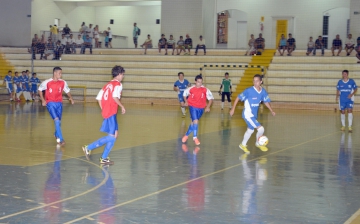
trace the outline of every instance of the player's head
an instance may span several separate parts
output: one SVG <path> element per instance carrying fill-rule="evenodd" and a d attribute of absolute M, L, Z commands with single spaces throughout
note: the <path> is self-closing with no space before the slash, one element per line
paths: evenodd
<path fill-rule="evenodd" d="M 54 67 L 53 70 L 53 78 L 58 79 L 60 79 L 62 75 L 62 69 L 59 67 Z"/>
<path fill-rule="evenodd" d="M 16 70 L 14 74 L 16 75 L 14 76 L 18 76 L 18 72 Z"/>
<path fill-rule="evenodd" d="M 112 77 L 118 80 L 119 81 L 121 81 L 122 80 L 124 76 L 125 70 L 122 66 L 117 66 L 117 65 L 113 67 L 112 70 Z"/>
<path fill-rule="evenodd" d="M 201 73 L 199 76 L 198 74 L 195 78 L 195 86 L 198 88 L 202 86 L 203 80 Z"/>
<path fill-rule="evenodd" d="M 8 75 L 11 75 L 12 73 L 12 71 L 10 69 L 8 72 Z"/>
<path fill-rule="evenodd" d="M 342 74 L 343 79 L 348 79 L 349 71 L 348 70 L 344 70 L 343 69 Z"/>
<path fill-rule="evenodd" d="M 29 70 L 26 70 L 25 73 L 29 74 Z"/>
<path fill-rule="evenodd" d="M 258 74 L 257 74 L 255 75 L 254 75 L 253 79 L 253 83 L 255 87 L 260 87 L 262 83 L 262 76 Z"/>
<path fill-rule="evenodd" d="M 184 73 L 183 72 L 179 72 L 178 75 L 179 79 L 182 80 L 184 79 Z"/>
<path fill-rule="evenodd" d="M 32 75 L 33 77 L 37 77 L 35 76 L 38 74 L 34 73 Z"/>
<path fill-rule="evenodd" d="M 226 79 L 227 78 L 229 77 L 229 73 L 227 71 L 225 74 Z"/>

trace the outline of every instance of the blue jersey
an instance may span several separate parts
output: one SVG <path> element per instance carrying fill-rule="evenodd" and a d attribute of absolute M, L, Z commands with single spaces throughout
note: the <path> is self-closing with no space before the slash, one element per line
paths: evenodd
<path fill-rule="evenodd" d="M 339 80 L 337 86 L 337 90 L 340 91 L 340 102 L 345 102 L 349 100 L 354 101 L 354 96 L 351 97 L 351 99 L 348 99 L 348 96 L 356 90 L 357 88 L 355 81 L 352 79 L 350 79 L 346 82 L 342 81 L 344 80 Z"/>
<path fill-rule="evenodd" d="M 6 86 L 6 88 L 11 88 L 12 90 L 12 76 L 8 75 L 6 75 L 4 79 Z"/>
<path fill-rule="evenodd" d="M 178 95 L 179 94 L 183 94 L 183 93 L 187 88 L 189 85 L 189 81 L 185 79 L 184 79 L 182 83 L 180 80 L 178 80 L 174 83 L 174 87 L 178 87 L 179 89 Z"/>
<path fill-rule="evenodd" d="M 29 78 L 26 74 L 25 76 L 22 76 L 22 83 L 24 90 L 29 91 L 30 90 L 29 83 Z"/>
<path fill-rule="evenodd" d="M 254 88 L 256 87 L 250 87 L 246 89 L 245 89 L 243 93 L 239 94 L 238 97 L 240 100 L 244 102 L 244 106 L 243 115 L 242 113 L 243 118 L 250 118 L 254 117 L 256 120 L 258 113 L 258 109 L 261 102 L 270 102 L 270 99 L 265 89 L 263 87 L 259 92 Z"/>
<path fill-rule="evenodd" d="M 38 83 L 41 83 L 39 79 L 36 77 L 31 77 L 30 80 L 31 85 L 33 86 L 37 86 Z"/>

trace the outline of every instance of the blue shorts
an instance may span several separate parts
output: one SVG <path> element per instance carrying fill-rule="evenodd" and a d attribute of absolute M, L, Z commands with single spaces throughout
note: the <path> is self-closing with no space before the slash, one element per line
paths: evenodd
<path fill-rule="evenodd" d="M 21 87 L 16 87 L 16 93 L 19 93 L 23 91 Z"/>
<path fill-rule="evenodd" d="M 178 94 L 178 99 L 180 103 L 183 102 L 185 102 L 184 99 L 183 93 L 179 93 L 181 94 Z"/>
<path fill-rule="evenodd" d="M 251 130 L 253 130 L 258 127 L 262 125 L 258 122 L 256 117 L 244 118 L 243 116 L 243 120 L 244 119 L 246 123 L 248 128 Z"/>
<path fill-rule="evenodd" d="M 47 108 L 49 113 L 53 120 L 56 118 L 58 118 L 60 121 L 62 117 L 62 102 L 48 102 L 47 104 Z"/>
<path fill-rule="evenodd" d="M 13 92 L 13 85 L 14 84 L 10 83 L 6 85 L 8 86 L 6 87 L 9 93 L 9 94 Z"/>
<path fill-rule="evenodd" d="M 190 116 L 192 120 L 192 121 L 197 120 L 199 120 L 201 117 L 204 111 L 204 108 L 198 108 L 190 106 L 189 107 Z"/>
<path fill-rule="evenodd" d="M 38 90 L 37 85 L 32 85 L 31 89 L 31 93 L 37 93 Z"/>
<path fill-rule="evenodd" d="M 100 129 L 101 132 L 103 132 L 107 133 L 111 135 L 115 135 L 115 132 L 118 131 L 117 115 L 115 114 L 110 117 L 103 120 L 102 125 Z"/>
<path fill-rule="evenodd" d="M 24 91 L 30 91 L 30 88 L 28 83 L 25 83 L 25 86 Z"/>
<path fill-rule="evenodd" d="M 340 98 L 339 104 L 339 108 L 341 111 L 347 109 L 352 109 L 354 104 L 354 101 L 350 100 L 352 99 L 345 100 L 341 100 Z"/>

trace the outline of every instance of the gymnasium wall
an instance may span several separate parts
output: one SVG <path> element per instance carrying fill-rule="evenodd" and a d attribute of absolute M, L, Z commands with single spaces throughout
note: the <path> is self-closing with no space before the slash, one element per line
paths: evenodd
<path fill-rule="evenodd" d="M 359 37 L 360 35 L 360 1 L 358 0 L 351 0 L 350 7 L 350 31 L 353 35 L 353 37 Z M 359 14 L 354 14 L 354 12 L 356 12 Z"/>
<path fill-rule="evenodd" d="M 1 32 L 0 39 L 0 46 L 25 46 L 30 43 L 29 39 L 31 30 L 31 18 L 27 16 L 31 14 L 31 0 L 2 0 L 0 3 L 0 28 Z"/>

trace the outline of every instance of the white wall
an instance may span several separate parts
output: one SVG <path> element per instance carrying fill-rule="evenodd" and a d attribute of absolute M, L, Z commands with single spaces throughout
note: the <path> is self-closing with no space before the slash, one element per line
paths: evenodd
<path fill-rule="evenodd" d="M 136 22 L 138 27 L 141 29 L 141 34 L 138 38 L 138 44 L 140 45 L 144 42 L 147 37 L 147 34 L 150 34 L 153 40 L 153 43 L 157 43 L 157 40 L 160 39 L 161 31 L 160 33 L 161 24 L 156 24 L 156 19 L 161 19 L 161 6 L 110 6 L 112 7 L 106 6 L 108 7 L 96 7 L 95 12 L 96 16 L 96 23 L 102 31 L 110 27 L 113 33 L 119 35 L 124 36 L 128 36 L 128 47 L 133 48 L 134 46 L 132 37 L 133 35 L 133 23 Z M 110 26 L 110 19 L 114 19 L 114 24 Z"/>
<path fill-rule="evenodd" d="M 354 34 L 353 35 L 353 38 L 356 38 L 360 36 L 360 1 L 358 0 L 351 0 L 350 7 L 350 33 Z M 359 12 L 359 14 L 355 15 L 354 12 Z"/>
<path fill-rule="evenodd" d="M 227 48 L 237 48 L 238 25 L 237 22 L 240 21 L 247 21 L 247 13 L 237 10 L 231 9 L 227 11 L 229 12 L 228 26 L 228 39 Z M 247 44 L 244 45 L 247 46 Z"/>
<path fill-rule="evenodd" d="M 207 48 L 215 48 L 217 40 L 215 35 L 217 31 L 217 19 L 214 15 L 216 14 L 215 7 L 216 9 L 216 0 L 203 0 L 202 4 L 203 10 L 203 34 Z"/>
<path fill-rule="evenodd" d="M 31 18 L 26 16 L 31 14 L 31 0 L 2 0 L 0 3 L 1 4 L 0 11 L 0 28 L 1 32 L 0 39 L 0 46 L 29 46 L 31 43 L 30 32 L 31 34 Z"/>
<path fill-rule="evenodd" d="M 338 33 L 343 42 L 343 46 L 347 36 L 347 21 L 350 17 L 349 15 L 350 11 L 349 8 L 344 8 L 340 7 L 342 8 L 337 8 L 326 11 L 325 14 L 329 15 L 329 26 L 328 45 L 328 49 L 330 49 L 332 45 L 332 40 L 335 39 L 335 38 Z"/>
<path fill-rule="evenodd" d="M 203 35 L 203 18 L 202 14 L 203 10 L 202 5 L 202 0 L 162 0 L 161 15 L 162 15 L 161 26 L 161 32 L 165 34 L 167 38 L 171 34 L 173 34 L 175 39 L 178 40 L 180 35 L 184 36 L 188 33 L 193 40 L 195 45 L 199 39 L 199 35 Z M 205 41 L 207 42 L 207 37 L 204 36 Z"/>

